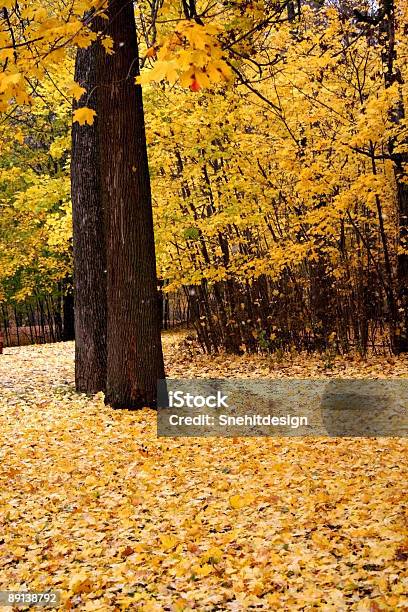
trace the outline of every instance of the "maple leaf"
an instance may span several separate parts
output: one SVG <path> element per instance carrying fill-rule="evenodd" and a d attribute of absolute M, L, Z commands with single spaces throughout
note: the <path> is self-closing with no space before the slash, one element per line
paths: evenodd
<path fill-rule="evenodd" d="M 79 83 L 74 82 L 68 89 L 69 93 L 74 97 L 74 99 L 78 101 L 86 91 L 86 89 L 78 84 Z"/>
<path fill-rule="evenodd" d="M 193 79 L 193 80 L 190 85 L 190 87 L 191 91 L 196 92 L 200 90 L 201 88 L 201 86 L 197 80 L 198 79 Z"/>
<path fill-rule="evenodd" d="M 176 537 L 171 535 L 162 534 L 159 536 L 162 546 L 162 550 L 166 551 L 170 550 L 176 547 L 179 541 Z"/>
<path fill-rule="evenodd" d="M 101 40 L 102 45 L 108 55 L 112 55 L 114 52 L 114 47 L 113 49 L 114 44 L 113 39 L 109 36 L 104 36 Z"/>
<path fill-rule="evenodd" d="M 197 566 L 193 566 L 192 571 L 194 576 L 205 577 L 212 573 L 214 569 L 211 565 L 207 564 L 203 564 L 205 565 Z"/>
<path fill-rule="evenodd" d="M 230 497 L 229 499 L 229 503 L 232 509 L 241 509 L 247 506 L 252 503 L 254 499 L 253 495 L 249 494 L 245 495 L 235 495 Z"/>
<path fill-rule="evenodd" d="M 78 122 L 81 126 L 86 124 L 91 125 L 94 123 L 94 119 L 96 115 L 96 111 L 92 109 L 86 107 L 82 107 L 75 110 L 73 116 L 73 122 Z"/>
<path fill-rule="evenodd" d="M 69 587 L 72 594 L 76 594 L 85 592 L 89 592 L 91 589 L 91 581 L 89 575 L 84 571 L 78 573 L 73 575 L 72 576 L 69 583 Z"/>

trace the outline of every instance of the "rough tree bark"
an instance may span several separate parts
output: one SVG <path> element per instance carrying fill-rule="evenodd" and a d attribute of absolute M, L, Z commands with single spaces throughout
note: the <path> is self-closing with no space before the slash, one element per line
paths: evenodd
<path fill-rule="evenodd" d="M 408 352 L 408 255 L 402 251 L 408 249 L 408 179 L 407 175 L 408 161 L 408 153 L 395 150 L 395 143 L 390 141 L 389 146 L 390 154 L 394 162 L 394 172 L 397 189 L 397 201 L 399 221 L 399 253 L 397 259 L 397 302 L 399 315 L 396 327 L 396 332 L 392 340 L 394 352 L 399 353 Z M 402 75 L 396 64 L 397 57 L 395 4 L 394 0 L 383 0 L 380 4 L 380 32 L 382 40 L 382 58 L 384 73 L 385 87 L 388 88 L 394 85 L 403 85 Z M 399 100 L 392 110 L 391 119 L 396 124 L 401 123 L 405 117 L 404 101 L 401 95 Z"/>
<path fill-rule="evenodd" d="M 108 306 L 107 345 L 108 349 L 107 368 L 106 402 L 116 408 L 138 408 L 156 405 L 157 379 L 165 378 L 160 333 L 160 323 L 150 185 L 141 87 L 134 84 L 138 71 L 138 52 L 133 3 L 126 0 L 110 0 L 105 31 L 114 40 L 114 53 L 101 58 L 98 72 L 101 85 L 97 97 L 97 105 L 101 168 L 102 191 L 107 213 L 107 292 Z"/>
<path fill-rule="evenodd" d="M 399 239 L 401 252 L 398 255 L 397 262 L 398 301 L 401 323 L 400 333 L 396 338 L 394 344 L 397 353 L 404 353 L 408 352 L 408 253 L 408 179 L 406 169 L 408 166 L 408 154 L 399 154 L 396 166 L 397 196 L 398 200 L 399 216 Z M 402 252 L 403 248 L 406 252 Z"/>
<path fill-rule="evenodd" d="M 73 220 L 74 291 L 75 297 L 75 378 L 77 391 L 92 394 L 105 389 L 106 381 L 106 255 L 103 206 L 101 196 L 99 152 L 97 132 L 98 118 L 92 126 L 74 123 L 72 131 L 72 150 L 71 173 Z M 96 109 L 96 98 L 98 91 L 95 81 L 98 55 L 103 53 L 98 42 L 85 49 L 78 49 L 75 70 L 75 80 L 88 91 L 75 106 L 85 106 Z"/>

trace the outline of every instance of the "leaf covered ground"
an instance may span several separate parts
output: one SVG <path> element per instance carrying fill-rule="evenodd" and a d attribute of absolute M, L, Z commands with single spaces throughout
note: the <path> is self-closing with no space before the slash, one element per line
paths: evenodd
<path fill-rule="evenodd" d="M 0 422 L 3 435 L 0 460 L 0 590 L 60 590 L 64 609 L 83 610 L 207 611 L 226 610 L 356 610 L 361 611 L 408 610 L 408 576 L 407 505 L 407 441 L 403 439 L 341 439 L 335 438 L 157 439 L 155 413 L 147 410 L 137 412 L 115 411 L 103 405 L 102 397 L 88 398 L 73 391 L 73 344 L 69 343 L 6 350 L 0 358 Z M 280 361 L 264 357 L 205 357 L 181 337 L 171 334 L 164 336 L 168 375 L 176 376 L 320 377 L 325 376 L 372 377 L 408 375 L 407 361 L 374 357 L 367 363 L 355 359 L 305 359 L 304 355 Z"/>

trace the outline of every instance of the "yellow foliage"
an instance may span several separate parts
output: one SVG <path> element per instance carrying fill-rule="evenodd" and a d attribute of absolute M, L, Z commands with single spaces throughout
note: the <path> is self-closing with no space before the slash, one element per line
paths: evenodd
<path fill-rule="evenodd" d="M 219 608 L 302 611 L 312 604 L 317 609 L 344 610 L 401 610 L 406 602 L 405 576 L 407 555 L 404 483 L 407 460 L 407 441 L 403 438 L 261 438 L 196 438 L 157 438 L 155 411 L 117 411 L 105 406 L 100 395 L 92 397 L 74 393 L 73 343 L 58 344 L 7 350 L 0 358 L 0 419 L 4 455 L 0 466 L 1 548 L 0 589 L 59 590 L 63 609 L 82 610 L 147 609 L 201 610 Z M 166 333 L 163 337 L 169 376 L 208 376 L 209 369 L 219 377 L 243 376 L 259 378 L 259 371 L 272 361 L 258 356 L 188 356 L 179 345 L 184 336 Z M 304 355 L 275 366 L 267 377 L 298 376 L 321 377 L 318 358 Z M 402 356 L 392 365 L 375 356 L 370 367 L 370 376 L 407 376 L 407 358 Z M 337 376 L 367 378 L 367 366 L 338 357 L 334 371 Z M 232 510 L 228 499 L 230 491 L 250 491 L 257 500 L 240 510 Z M 146 452 L 152 463 L 152 473 L 146 479 L 139 466 L 144 464 Z M 126 519 L 118 513 L 127 506 L 133 509 Z M 131 503 L 136 495 L 141 503 Z"/>
<path fill-rule="evenodd" d="M 77 122 L 81 125 L 86 125 L 84 124 L 92 125 L 94 121 L 96 115 L 96 111 L 92 109 L 86 107 L 82 107 L 75 110 L 73 116 L 73 122 Z"/>
<path fill-rule="evenodd" d="M 197 23 L 188 21 L 183 21 L 177 25 L 175 31 L 158 43 L 158 52 L 155 47 L 148 50 L 145 57 L 157 57 L 153 68 L 144 71 L 141 76 L 137 78 L 137 82 L 143 84 L 165 80 L 172 84 L 178 82 L 184 89 L 189 87 L 194 91 L 203 88 L 208 88 L 216 84 L 228 82 L 232 77 L 232 72 L 223 56 L 222 50 L 217 38 L 220 29 L 213 24 L 207 25 L 201 25 Z"/>

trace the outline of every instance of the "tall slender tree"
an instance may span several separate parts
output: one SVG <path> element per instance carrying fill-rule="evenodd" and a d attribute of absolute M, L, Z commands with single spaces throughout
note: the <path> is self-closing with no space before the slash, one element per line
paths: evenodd
<path fill-rule="evenodd" d="M 160 332 L 159 305 L 155 253 L 151 195 L 141 87 L 134 82 L 139 70 L 138 48 L 133 3 L 126 0 L 110 0 L 107 11 L 108 18 L 104 31 L 114 40 L 113 53 L 99 58 L 98 71 L 99 85 L 97 99 L 98 126 L 103 202 L 106 212 L 107 276 L 107 366 L 106 402 L 116 408 L 137 408 L 156 405 L 157 380 L 165 377 Z"/>
<path fill-rule="evenodd" d="M 101 193 L 99 149 L 98 142 L 98 117 L 93 125 L 81 125 L 77 122 L 73 124 L 72 133 L 71 185 L 73 212 L 73 241 L 75 308 L 75 370 L 76 390 L 90 394 L 106 389 L 106 337 L 107 317 L 106 294 L 106 261 L 105 224 Z M 86 94 L 74 105 L 79 106 L 85 104 L 90 108 L 96 109 L 96 101 L 99 90 L 97 86 L 97 59 L 105 53 L 98 42 L 94 42 L 90 47 L 76 51 L 75 81 L 86 89 Z"/>
<path fill-rule="evenodd" d="M 62 323 L 63 327 L 62 338 L 65 341 L 71 341 L 75 339 L 75 327 L 74 323 L 75 319 L 74 312 L 74 298 L 72 284 L 72 277 L 68 277 L 63 284 L 64 292 L 62 298 Z"/>

